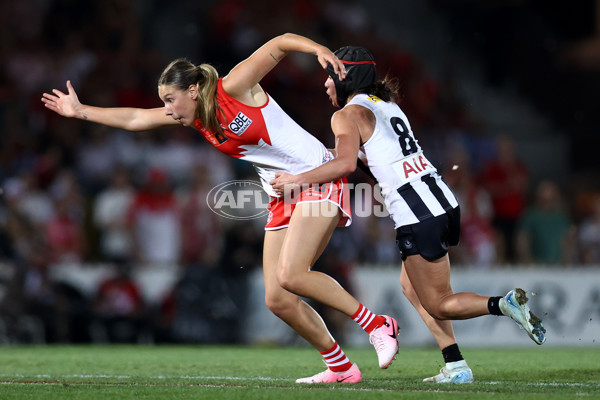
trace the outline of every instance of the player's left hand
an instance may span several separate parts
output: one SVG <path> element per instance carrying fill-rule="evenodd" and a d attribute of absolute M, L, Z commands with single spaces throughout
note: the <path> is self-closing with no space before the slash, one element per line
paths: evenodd
<path fill-rule="evenodd" d="M 346 70 L 344 65 L 341 60 L 326 47 L 323 47 L 318 50 L 316 54 L 319 62 L 324 69 L 326 69 L 328 63 L 332 65 L 334 71 L 338 76 L 341 82 L 346 76 Z"/>
<path fill-rule="evenodd" d="M 274 190 L 277 195 L 280 196 L 284 195 L 284 193 L 291 193 L 295 192 L 301 188 L 301 184 L 298 181 L 297 177 L 298 176 L 283 172 L 279 172 L 275 174 L 275 178 L 270 183 Z"/>

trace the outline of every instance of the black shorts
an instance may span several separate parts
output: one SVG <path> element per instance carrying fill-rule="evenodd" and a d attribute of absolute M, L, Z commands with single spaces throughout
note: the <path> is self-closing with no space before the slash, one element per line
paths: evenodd
<path fill-rule="evenodd" d="M 419 254 L 428 261 L 434 261 L 444 256 L 448 251 L 449 246 L 455 246 L 459 243 L 460 233 L 460 209 L 458 206 L 450 210 L 445 214 L 427 219 L 418 223 L 402 226 L 396 229 L 396 242 L 401 254 L 403 262 L 408 256 Z"/>

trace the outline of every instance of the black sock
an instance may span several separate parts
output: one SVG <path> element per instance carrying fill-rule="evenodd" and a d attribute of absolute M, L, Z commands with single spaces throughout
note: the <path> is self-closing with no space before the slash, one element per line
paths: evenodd
<path fill-rule="evenodd" d="M 488 309 L 491 315 L 503 315 L 499 307 L 499 300 L 503 297 L 501 296 L 498 296 L 494 297 L 490 297 L 488 301 Z"/>
<path fill-rule="evenodd" d="M 447 347 L 442 350 L 442 353 L 445 363 L 460 361 L 464 359 L 461 354 L 461 353 L 457 344 L 456 343 Z"/>

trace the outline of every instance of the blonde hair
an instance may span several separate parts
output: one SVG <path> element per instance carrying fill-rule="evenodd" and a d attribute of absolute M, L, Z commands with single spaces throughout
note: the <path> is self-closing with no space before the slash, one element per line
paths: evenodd
<path fill-rule="evenodd" d="M 218 112 L 224 114 L 218 104 L 216 95 L 217 85 L 219 77 L 217 70 L 212 66 L 208 64 L 203 64 L 196 66 L 188 60 L 184 58 L 180 58 L 171 62 L 163 71 L 158 81 L 158 85 L 172 86 L 183 91 L 187 90 L 190 85 L 196 85 L 198 91 L 198 95 L 196 111 L 198 117 L 206 129 L 217 134 L 223 134 L 223 129 L 218 118 Z"/>

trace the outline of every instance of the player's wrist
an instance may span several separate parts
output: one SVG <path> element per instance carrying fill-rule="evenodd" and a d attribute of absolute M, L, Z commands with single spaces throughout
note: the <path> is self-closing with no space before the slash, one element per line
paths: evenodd
<path fill-rule="evenodd" d="M 75 107 L 75 114 L 76 118 L 83 120 L 88 120 L 89 116 L 89 107 L 86 106 L 82 104 L 79 104 L 79 105 Z"/>

